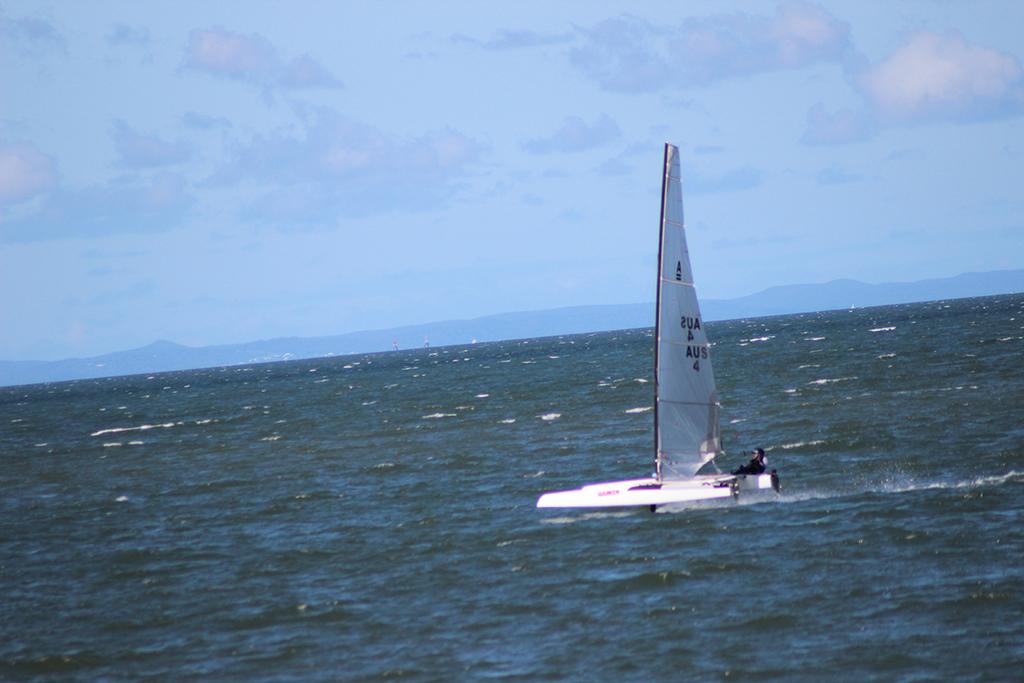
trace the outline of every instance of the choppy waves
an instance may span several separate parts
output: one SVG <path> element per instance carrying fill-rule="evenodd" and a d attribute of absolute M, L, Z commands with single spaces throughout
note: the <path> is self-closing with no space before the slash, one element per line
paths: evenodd
<path fill-rule="evenodd" d="M 1024 556 L 1023 367 L 1020 358 L 1024 296 L 719 322 L 708 325 L 722 414 L 723 470 L 743 463 L 750 448 L 764 446 L 783 483 L 781 497 L 652 515 L 648 510 L 537 510 L 540 493 L 650 474 L 653 457 L 650 329 L 343 357 L 0 390 L 3 514 L 4 624 L 10 637 L 0 640 L 0 679 L 73 680 L 207 678 L 216 680 L 353 679 L 672 680 L 679 677 L 781 680 L 1015 680 L 1019 675 L 1023 627 L 1020 558 Z"/>

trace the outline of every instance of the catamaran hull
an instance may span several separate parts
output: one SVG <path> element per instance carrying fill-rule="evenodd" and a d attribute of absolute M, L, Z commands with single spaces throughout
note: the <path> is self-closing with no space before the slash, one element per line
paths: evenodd
<path fill-rule="evenodd" d="M 717 475 L 696 477 L 690 480 L 658 482 L 655 478 L 647 478 L 592 484 L 578 489 L 547 493 L 538 498 L 537 508 L 600 508 L 640 506 L 655 507 L 696 504 L 733 499 L 776 495 L 778 488 L 778 477 L 770 474 L 756 475 Z"/>

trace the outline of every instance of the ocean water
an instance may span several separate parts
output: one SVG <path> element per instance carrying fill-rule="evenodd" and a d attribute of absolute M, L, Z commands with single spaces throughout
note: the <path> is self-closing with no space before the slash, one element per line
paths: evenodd
<path fill-rule="evenodd" d="M 723 403 L 724 469 L 744 462 L 744 450 L 763 445 L 784 486 L 778 500 L 672 512 L 536 510 L 536 497 L 545 491 L 650 474 L 652 450 L 652 331 L 637 330 L 0 389 L 0 589 L 0 679 L 33 681 L 160 680 L 504 680 L 521 681 L 776 680 L 821 681 L 1022 680 L 1024 637 L 1024 294 L 709 324 L 716 374 Z"/>

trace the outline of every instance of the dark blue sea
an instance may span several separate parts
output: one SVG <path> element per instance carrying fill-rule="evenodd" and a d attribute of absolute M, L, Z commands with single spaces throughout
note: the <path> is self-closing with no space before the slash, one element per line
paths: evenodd
<path fill-rule="evenodd" d="M 541 492 L 652 472 L 652 330 L 646 329 L 0 389 L 0 679 L 23 681 L 217 680 L 222 681 L 679 681 L 683 680 L 1020 681 L 1024 673 L 1024 294 L 714 323 L 708 325 L 723 410 L 724 470 L 745 462 L 744 451 L 762 445 L 783 479 L 778 500 L 674 512 L 536 510 Z"/>

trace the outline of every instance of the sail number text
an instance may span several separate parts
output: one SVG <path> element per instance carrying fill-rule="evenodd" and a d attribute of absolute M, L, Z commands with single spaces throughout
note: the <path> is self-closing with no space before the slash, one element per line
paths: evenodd
<path fill-rule="evenodd" d="M 706 346 L 688 344 L 686 348 L 686 357 L 693 360 L 692 368 L 696 371 L 700 371 L 700 359 L 708 359 L 708 350 Z M 682 329 L 687 330 L 687 341 L 692 342 L 695 340 L 694 331 L 701 329 L 701 323 L 699 317 L 681 316 L 680 324 Z"/>

